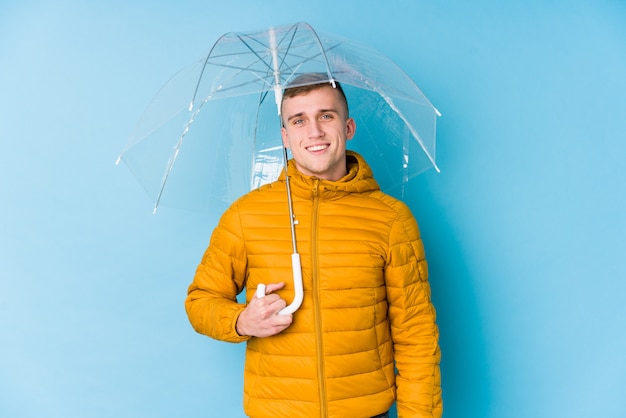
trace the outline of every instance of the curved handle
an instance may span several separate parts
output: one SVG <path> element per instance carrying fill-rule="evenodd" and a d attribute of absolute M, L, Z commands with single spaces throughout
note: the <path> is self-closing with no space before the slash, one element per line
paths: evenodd
<path fill-rule="evenodd" d="M 292 255 L 292 267 L 294 286 L 295 293 L 293 302 L 278 312 L 281 315 L 289 315 L 294 313 L 301 305 L 303 301 L 303 288 L 301 264 L 300 256 L 297 252 Z M 258 284 L 255 295 L 256 298 L 261 298 L 265 297 L 266 288 L 266 284 Z"/>
<path fill-rule="evenodd" d="M 294 313 L 301 305 L 303 301 L 303 286 L 301 264 L 300 256 L 297 252 L 292 255 L 292 268 L 295 294 L 292 303 L 281 310 L 278 314 L 285 315 L 289 315 Z"/>

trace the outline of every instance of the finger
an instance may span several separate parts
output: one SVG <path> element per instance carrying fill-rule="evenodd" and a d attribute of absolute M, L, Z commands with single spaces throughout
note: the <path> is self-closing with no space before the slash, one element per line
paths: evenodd
<path fill-rule="evenodd" d="M 273 295 L 276 296 L 276 299 L 270 302 L 270 306 L 271 310 L 277 312 L 281 310 L 287 306 L 287 302 L 283 299 L 277 296 L 277 295 Z"/>
<path fill-rule="evenodd" d="M 273 319 L 276 326 L 283 327 L 283 329 L 288 327 L 292 323 L 293 319 L 293 315 L 284 315 L 276 314 L 278 315 L 274 315 Z"/>
<path fill-rule="evenodd" d="M 258 312 L 260 318 L 264 320 L 270 319 L 274 320 L 273 316 L 274 317 L 278 315 L 278 312 L 285 308 L 287 302 L 275 294 L 267 294 L 264 298 L 260 299 L 256 298 L 254 310 Z"/>
<path fill-rule="evenodd" d="M 265 289 L 266 294 L 270 293 L 276 290 L 282 289 L 285 285 L 285 283 L 283 282 L 279 282 L 277 283 L 271 283 L 267 285 L 266 286 L 266 291 Z"/>

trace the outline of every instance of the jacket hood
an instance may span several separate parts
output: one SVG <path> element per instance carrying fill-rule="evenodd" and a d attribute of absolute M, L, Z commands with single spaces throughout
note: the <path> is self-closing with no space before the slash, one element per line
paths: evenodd
<path fill-rule="evenodd" d="M 361 193 L 381 190 L 373 175 L 372 170 L 361 155 L 353 151 L 346 151 L 346 152 L 346 162 L 348 173 L 342 178 L 336 181 L 322 180 L 314 176 L 309 176 L 305 175 L 298 170 L 293 159 L 288 160 L 288 171 L 292 193 L 308 199 L 315 188 L 326 198 L 339 197 L 348 193 Z M 278 180 L 285 183 L 285 175 L 283 170 Z"/>

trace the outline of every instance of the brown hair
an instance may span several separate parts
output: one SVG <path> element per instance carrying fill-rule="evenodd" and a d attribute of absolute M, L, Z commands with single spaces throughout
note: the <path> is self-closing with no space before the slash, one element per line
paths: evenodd
<path fill-rule="evenodd" d="M 294 78 L 287 86 L 284 90 L 281 103 L 281 111 L 282 109 L 282 104 L 286 98 L 290 98 L 301 95 L 304 95 L 314 90 L 327 86 L 333 87 L 338 91 L 345 106 L 346 114 L 346 118 L 349 117 L 349 111 L 347 99 L 343 90 L 339 82 L 330 79 L 328 75 L 324 73 L 305 73 Z"/>

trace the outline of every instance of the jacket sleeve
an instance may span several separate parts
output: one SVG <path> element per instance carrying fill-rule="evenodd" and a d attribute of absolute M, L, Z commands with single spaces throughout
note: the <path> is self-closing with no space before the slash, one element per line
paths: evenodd
<path fill-rule="evenodd" d="M 245 306 L 237 302 L 236 296 L 242 291 L 245 284 L 246 264 L 246 257 L 241 230 L 236 211 L 233 206 L 224 213 L 218 225 L 213 232 L 210 243 L 196 271 L 193 281 L 189 287 L 185 305 L 186 311 L 191 324 L 197 332 L 219 340 L 230 342 L 242 342 L 249 338 L 238 335 L 235 326 L 239 315 Z"/>
<path fill-rule="evenodd" d="M 401 203 L 398 220 L 393 224 L 390 239 L 389 255 L 385 275 L 389 305 L 389 313 L 397 374 L 396 378 L 397 390 L 397 410 L 400 418 L 415 417 L 442 417 L 442 405 L 440 375 L 440 349 L 438 343 L 438 331 L 435 310 L 431 302 L 427 263 L 417 224 L 408 208 Z"/>

